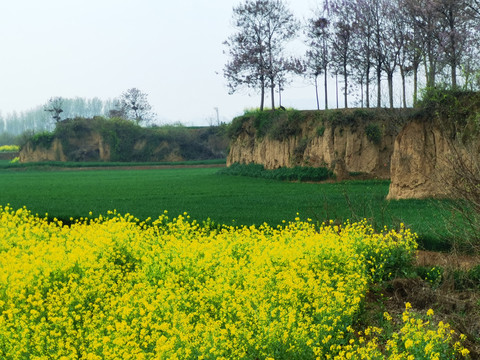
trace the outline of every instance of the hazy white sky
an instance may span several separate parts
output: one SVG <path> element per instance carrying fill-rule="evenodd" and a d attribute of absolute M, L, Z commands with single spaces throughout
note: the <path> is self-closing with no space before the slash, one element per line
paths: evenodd
<path fill-rule="evenodd" d="M 135 87 L 148 94 L 148 99 L 162 123 L 206 124 L 216 117 L 214 108 L 218 106 L 221 120 L 228 121 L 246 108 L 259 106 L 258 96 L 254 93 L 248 96 L 246 92 L 229 95 L 223 75 L 223 67 L 227 59 L 223 53 L 223 42 L 234 30 L 231 24 L 233 6 L 238 5 L 240 0 L 21 0 L 3 0 L 0 4 L 0 112 L 5 115 L 13 111 L 25 111 L 45 103 L 53 96 L 109 99 L 117 97 L 125 90 Z M 301 80 L 283 93 L 283 105 L 303 109 L 315 107 L 314 88 Z M 299 19 L 309 18 L 320 0 L 289 0 L 288 5 Z"/>

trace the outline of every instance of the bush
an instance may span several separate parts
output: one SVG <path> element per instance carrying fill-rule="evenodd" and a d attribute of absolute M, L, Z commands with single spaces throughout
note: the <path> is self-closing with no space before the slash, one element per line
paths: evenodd
<path fill-rule="evenodd" d="M 324 126 L 317 127 L 317 131 L 316 129 L 317 136 L 322 137 L 324 134 L 325 130 L 325 126 Z"/>
<path fill-rule="evenodd" d="M 233 140 L 237 139 L 239 135 L 243 132 L 243 127 L 245 122 L 249 120 L 249 116 L 240 116 L 235 118 L 234 118 L 230 124 L 228 126 L 227 130 L 227 134 L 228 138 Z"/>
<path fill-rule="evenodd" d="M 382 132 L 378 124 L 370 123 L 365 126 L 365 133 L 367 137 L 368 140 L 377 145 L 381 144 L 382 138 Z"/>
<path fill-rule="evenodd" d="M 41 133 L 34 134 L 30 139 L 31 142 L 34 149 L 37 147 L 43 147 L 47 149 L 49 149 L 51 146 L 55 137 L 53 133 L 49 132 L 39 132 Z"/>
<path fill-rule="evenodd" d="M 267 132 L 270 138 L 275 140 L 282 141 L 290 137 L 296 136 L 300 134 L 302 130 L 301 125 L 305 119 L 305 115 L 301 111 L 295 110 L 289 110 L 284 112 L 278 112 L 277 116 L 272 120 L 274 120 L 270 128 Z"/>
<path fill-rule="evenodd" d="M 333 177 L 333 173 L 325 167 L 319 167 L 318 168 L 297 166 L 292 168 L 286 167 L 281 167 L 276 169 L 270 170 L 265 169 L 263 165 L 251 163 L 249 164 L 243 164 L 235 163 L 230 166 L 219 171 L 219 174 L 254 177 L 268 179 L 284 181 L 323 181 Z"/>

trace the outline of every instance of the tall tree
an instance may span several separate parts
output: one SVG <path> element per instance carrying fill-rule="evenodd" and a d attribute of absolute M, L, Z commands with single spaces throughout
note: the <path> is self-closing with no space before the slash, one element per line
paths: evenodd
<path fill-rule="evenodd" d="M 237 31 L 223 43 L 228 47 L 228 53 L 232 59 L 224 67 L 224 74 L 231 92 L 235 92 L 240 87 L 245 87 L 260 89 L 261 98 L 260 103 L 260 109 L 263 110 L 264 106 L 265 88 L 270 87 L 271 94 L 272 110 L 275 106 L 275 88 L 285 80 L 285 69 L 294 68 L 295 64 L 290 62 L 284 54 L 286 43 L 296 35 L 299 25 L 290 11 L 282 0 L 248 0 L 233 9 L 233 22 Z"/>
<path fill-rule="evenodd" d="M 323 72 L 324 78 L 324 95 L 325 109 L 328 109 L 328 68 L 330 61 L 330 35 L 329 20 L 322 16 L 321 17 L 310 19 L 306 28 L 308 40 L 307 44 L 309 49 L 306 53 L 306 75 L 314 79 L 317 109 L 320 109 L 320 105 L 318 93 L 318 78 Z"/>
<path fill-rule="evenodd" d="M 462 58 L 467 46 L 471 46 L 470 39 L 471 33 L 468 28 L 470 20 L 470 13 L 466 11 L 467 7 L 466 1 L 460 0 L 438 0 L 438 5 L 437 9 L 439 14 L 439 43 L 441 52 L 444 56 L 445 64 L 449 66 L 451 71 L 451 85 L 453 88 L 457 87 L 457 69 L 459 68 Z"/>
<path fill-rule="evenodd" d="M 335 19 L 333 26 L 332 53 L 333 64 L 336 69 L 336 72 L 341 74 L 344 78 L 344 104 L 345 108 L 348 108 L 348 78 L 350 74 L 350 69 L 351 65 L 354 60 L 353 44 L 354 28 L 353 29 L 354 19 L 353 13 L 354 5 L 350 0 L 336 0 L 331 2 L 330 3 L 330 7 Z"/>
<path fill-rule="evenodd" d="M 380 11 L 383 22 L 383 30 L 381 35 L 380 48 L 379 50 L 382 55 L 382 61 L 381 68 L 387 76 L 390 109 L 394 107 L 393 100 L 393 77 L 399 63 L 399 59 L 401 50 L 404 46 L 405 38 L 401 30 L 403 21 L 400 10 L 396 1 L 382 0 L 380 2 Z"/>
<path fill-rule="evenodd" d="M 374 30 L 375 20 L 371 15 L 371 10 L 370 8 L 372 4 L 371 0 L 356 0 L 355 17 L 355 37 L 354 42 L 355 64 L 354 68 L 359 73 L 356 77 L 361 86 L 361 102 L 363 108 L 363 85 L 365 85 L 366 91 L 365 89 L 366 107 L 370 108 L 370 87 L 371 79 L 370 75 L 373 64 L 372 64 L 375 49 L 374 46 Z"/>

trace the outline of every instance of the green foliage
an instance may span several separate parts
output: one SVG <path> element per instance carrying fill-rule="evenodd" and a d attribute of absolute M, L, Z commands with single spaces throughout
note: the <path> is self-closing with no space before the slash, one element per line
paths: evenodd
<path fill-rule="evenodd" d="M 22 137 L 18 135 L 14 135 L 6 132 L 2 132 L 1 134 L 0 132 L 0 146 L 5 145 L 16 145 L 20 146 L 22 143 L 21 138 Z"/>
<path fill-rule="evenodd" d="M 318 128 L 317 126 L 316 134 L 317 132 L 317 136 L 322 137 L 324 134 L 325 130 L 325 126 L 319 126 Z"/>
<path fill-rule="evenodd" d="M 305 112 L 293 109 L 281 110 L 267 110 L 261 111 L 257 109 L 246 110 L 243 116 L 238 117 L 233 120 L 228 129 L 228 135 L 230 139 L 236 139 L 245 129 L 245 123 L 250 122 L 255 130 L 255 136 L 258 138 L 263 138 L 267 136 L 272 139 L 282 141 L 289 137 L 299 135 L 302 129 L 301 125 L 306 119 Z"/>
<path fill-rule="evenodd" d="M 30 140 L 34 149 L 37 147 L 43 147 L 47 149 L 49 149 L 51 146 L 55 137 L 53 133 L 47 131 L 45 132 L 41 132 L 33 135 Z"/>
<path fill-rule="evenodd" d="M 286 181 L 322 181 L 333 177 L 333 173 L 326 168 L 320 167 L 316 168 L 312 167 L 307 167 L 297 166 L 292 168 L 282 167 L 276 169 L 270 170 L 265 169 L 263 165 L 259 164 L 243 164 L 235 163 L 219 172 L 219 173 L 229 175 L 244 176 L 268 179 Z"/>
<path fill-rule="evenodd" d="M 244 124 L 249 120 L 249 116 L 240 116 L 235 118 L 234 118 L 230 124 L 228 125 L 227 134 L 228 138 L 234 140 L 238 138 L 240 134 L 244 131 Z"/>
<path fill-rule="evenodd" d="M 419 277 L 423 280 L 427 281 L 433 285 L 434 287 L 438 287 L 441 283 L 443 280 L 444 270 L 442 267 L 436 266 L 431 267 L 427 266 L 419 266 L 415 268 L 415 271 L 418 277 Z"/>
<path fill-rule="evenodd" d="M 468 270 L 458 269 L 447 269 L 437 266 L 419 266 L 414 269 L 418 277 L 427 281 L 437 288 L 446 282 L 450 282 L 453 284 L 455 291 L 474 290 L 480 290 L 480 264 Z"/>
<path fill-rule="evenodd" d="M 475 131 L 474 136 L 479 134 L 478 120 L 480 109 L 480 92 L 466 91 L 459 88 L 452 89 L 445 85 L 432 88 L 426 88 L 422 90 L 422 100 L 418 103 L 417 118 L 428 118 L 436 120 L 445 129 L 455 136 L 457 135 L 462 136 L 466 131 L 470 134 Z"/>
<path fill-rule="evenodd" d="M 293 154 L 293 159 L 290 160 L 294 163 L 292 164 L 297 164 L 301 162 L 303 160 L 305 151 L 307 147 L 309 142 L 308 138 L 305 137 L 300 140 L 295 148 L 294 147 Z"/>
<path fill-rule="evenodd" d="M 284 112 L 277 111 L 276 114 L 277 115 L 267 133 L 269 137 L 275 140 L 282 141 L 290 137 L 296 136 L 300 134 L 302 130 L 301 126 L 305 119 L 305 113 L 297 110 L 282 111 Z"/>
<path fill-rule="evenodd" d="M 365 133 L 368 140 L 377 145 L 381 144 L 383 134 L 378 124 L 372 123 L 370 123 L 365 126 Z"/>

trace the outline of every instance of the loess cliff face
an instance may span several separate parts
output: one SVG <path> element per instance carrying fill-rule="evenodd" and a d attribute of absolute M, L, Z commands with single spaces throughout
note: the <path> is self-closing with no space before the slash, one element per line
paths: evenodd
<path fill-rule="evenodd" d="M 367 177 L 389 179 L 390 160 L 396 135 L 385 121 L 374 122 L 375 126 L 382 135 L 374 141 L 367 137 L 366 128 L 370 122 L 356 121 L 343 125 L 305 121 L 296 135 L 287 137 L 282 140 L 275 140 L 268 136 L 257 137 L 252 122 L 245 122 L 239 136 L 231 142 L 230 149 L 227 159 L 227 166 L 236 163 L 251 163 L 262 164 L 268 169 L 297 166 L 327 167 L 333 170 L 338 179 L 345 179 L 352 175 L 357 175 L 361 174 Z"/>
<path fill-rule="evenodd" d="M 461 182 L 460 164 L 466 165 L 466 169 L 477 171 L 480 158 L 479 144 L 478 140 L 470 141 L 466 144 L 459 139 L 452 136 L 437 123 L 430 121 L 414 121 L 407 124 L 396 138 L 391 163 L 391 182 L 387 199 L 402 199 L 446 197 L 455 197 L 453 190 L 454 184 Z"/>
<path fill-rule="evenodd" d="M 25 144 L 22 148 L 19 154 L 19 162 L 31 162 L 54 161 L 65 161 L 67 160 L 63 151 L 63 148 L 61 143 L 58 139 L 54 139 L 53 142 L 47 145 L 36 145 L 30 141 Z"/>
<path fill-rule="evenodd" d="M 64 147 L 61 140 L 55 137 L 51 141 L 38 144 L 30 141 L 22 147 L 19 157 L 19 162 L 65 161 L 110 161 L 110 146 L 106 144 L 103 138 L 99 133 L 94 132 L 90 132 L 80 137 L 69 137 L 67 142 L 69 151 L 65 151 Z"/>

